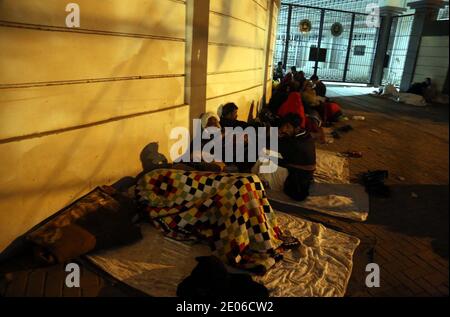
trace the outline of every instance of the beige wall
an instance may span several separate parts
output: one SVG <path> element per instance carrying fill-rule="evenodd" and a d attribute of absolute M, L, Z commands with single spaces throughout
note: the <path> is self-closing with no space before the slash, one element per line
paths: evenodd
<path fill-rule="evenodd" d="M 4 249 L 12 240 L 39 222 L 100 184 L 110 184 L 125 176 L 133 176 L 141 171 L 140 152 L 149 142 L 159 142 L 159 151 L 167 156 L 172 142 L 167 138 L 172 127 L 189 125 L 190 106 L 185 103 L 186 76 L 190 71 L 186 58 L 186 2 L 181 0 L 76 0 L 81 9 L 81 29 L 69 29 L 65 28 L 65 0 L 1 0 L 0 6 L 0 251 Z M 273 30 L 268 30 L 270 0 L 211 0 L 209 32 L 206 109 L 215 111 L 220 103 L 234 101 L 241 107 L 241 118 L 246 118 L 250 101 L 262 98 L 266 53 L 272 54 L 273 46 L 266 41 L 276 27 L 276 16 Z"/>
<path fill-rule="evenodd" d="M 266 65 L 266 54 L 273 54 L 273 45 L 269 45 L 270 51 L 266 52 L 268 37 L 273 35 L 276 29 L 276 24 L 271 23 L 272 28 L 269 30 L 270 17 L 276 21 L 277 7 L 273 15 L 269 14 L 271 9 L 270 0 L 211 0 L 210 7 L 207 90 L 207 100 L 206 107 L 207 111 L 216 112 L 219 105 L 229 102 L 235 102 L 239 108 L 239 119 L 243 120 L 247 119 L 251 102 L 261 102 L 264 94 L 264 70 L 271 65 L 272 58 L 267 59 L 270 64 Z M 269 79 L 267 89 L 270 97 L 271 83 Z"/>
<path fill-rule="evenodd" d="M 449 36 L 426 36 L 421 38 L 421 44 L 416 64 L 413 82 L 421 82 L 425 80 L 425 78 L 430 77 L 434 85 L 435 85 L 439 92 L 442 91 L 447 75 L 449 64 Z"/>

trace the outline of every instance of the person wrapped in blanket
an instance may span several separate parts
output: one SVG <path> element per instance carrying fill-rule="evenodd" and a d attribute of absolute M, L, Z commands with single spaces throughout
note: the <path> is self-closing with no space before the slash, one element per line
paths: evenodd
<path fill-rule="evenodd" d="M 278 158 L 278 167 L 274 173 L 259 173 L 259 167 L 263 164 L 259 161 L 254 167 L 252 171 L 260 176 L 269 189 L 282 191 L 294 200 L 301 201 L 305 200 L 309 195 L 310 187 L 313 181 L 313 176 L 316 166 L 316 155 L 315 142 L 310 133 L 305 129 L 301 128 L 301 118 L 295 113 L 289 113 L 281 119 L 279 131 Z"/>
<path fill-rule="evenodd" d="M 288 249 L 297 248 L 300 244 L 296 238 L 285 236 L 278 225 L 276 215 L 270 205 L 262 184 L 257 175 L 234 173 L 230 174 L 199 171 L 186 171 L 174 169 L 156 169 L 144 175 L 138 182 L 136 189 L 136 196 L 143 212 L 149 217 L 151 222 L 169 237 L 180 241 L 205 242 L 209 244 L 214 254 L 220 258 L 226 264 L 258 274 L 263 274 L 274 265 L 276 261 L 281 260 L 283 251 Z"/>
<path fill-rule="evenodd" d="M 213 252 L 217 256 L 225 263 L 240 269 L 244 269 L 257 274 L 263 274 L 282 258 L 282 254 L 285 250 L 299 247 L 300 243 L 296 238 L 285 235 L 278 226 L 276 216 L 268 201 L 263 185 L 257 175 L 242 173 L 233 173 L 193 170 L 194 165 L 187 164 L 186 170 L 179 164 L 170 169 L 156 169 L 144 175 L 139 179 L 135 190 L 135 194 L 141 209 L 154 225 L 165 233 L 168 237 L 181 241 L 205 242 L 209 244 Z M 219 127 L 217 118 L 213 113 L 202 114 L 202 128 Z"/>

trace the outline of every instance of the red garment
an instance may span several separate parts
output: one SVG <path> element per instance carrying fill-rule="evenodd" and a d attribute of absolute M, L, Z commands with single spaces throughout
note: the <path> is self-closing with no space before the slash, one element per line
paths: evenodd
<path fill-rule="evenodd" d="M 291 92 L 288 97 L 288 98 L 281 106 L 278 111 L 278 116 L 283 117 L 289 113 L 294 113 L 299 115 L 301 119 L 302 123 L 301 124 L 301 128 L 305 128 L 306 119 L 305 117 L 304 108 L 301 97 L 300 93 L 296 92 Z"/>
<path fill-rule="evenodd" d="M 292 73 L 288 73 L 281 82 L 281 84 L 287 84 L 293 80 L 294 78 L 293 79 L 293 75 Z"/>
<path fill-rule="evenodd" d="M 335 117 L 339 114 L 341 113 L 341 109 L 340 105 L 334 102 L 328 102 L 324 104 L 324 121 L 327 122 L 330 120 L 336 119 Z"/>
<path fill-rule="evenodd" d="M 315 120 L 310 118 L 311 117 L 306 117 L 306 123 L 305 125 L 306 131 L 316 133 L 318 133 L 320 129 L 319 126 Z"/>

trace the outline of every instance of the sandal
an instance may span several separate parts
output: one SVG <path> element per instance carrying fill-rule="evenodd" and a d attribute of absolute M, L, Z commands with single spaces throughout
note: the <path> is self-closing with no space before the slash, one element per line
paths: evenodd
<path fill-rule="evenodd" d="M 287 250 L 290 250 L 299 248 L 301 244 L 299 240 L 297 238 L 290 236 L 281 236 L 280 239 L 283 242 L 281 247 Z"/>

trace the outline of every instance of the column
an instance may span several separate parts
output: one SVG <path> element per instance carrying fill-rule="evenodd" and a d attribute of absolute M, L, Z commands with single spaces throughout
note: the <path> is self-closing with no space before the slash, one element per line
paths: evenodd
<path fill-rule="evenodd" d="M 266 25 L 266 44 L 264 52 L 265 56 L 264 67 L 264 74 L 263 93 L 262 102 L 264 106 L 268 102 L 267 97 L 267 84 L 269 77 L 272 78 L 273 69 L 277 66 L 273 64 L 273 55 L 270 53 L 271 49 L 274 49 L 274 45 L 272 42 L 272 34 L 273 28 L 276 28 L 276 25 L 273 25 L 273 19 L 275 7 L 275 1 L 271 0 L 268 7 L 268 12 L 267 16 L 268 22 Z M 269 68 L 269 64 L 272 64 L 271 73 L 268 72 Z M 276 1 L 279 8 L 280 1 Z M 261 109 L 257 109 L 258 112 Z"/>
<path fill-rule="evenodd" d="M 192 124 L 192 120 L 199 117 L 205 111 L 206 107 L 207 70 L 208 54 L 209 22 L 209 12 L 210 0 L 187 0 L 186 31 L 186 61 L 185 65 L 186 71 L 185 98 L 185 103 L 190 105 L 190 127 Z"/>
<path fill-rule="evenodd" d="M 380 18 L 381 18 L 379 31 L 378 34 L 378 39 L 373 68 L 371 79 L 371 83 L 375 86 L 380 86 L 382 82 L 385 60 L 388 48 L 391 31 L 393 24 L 393 17 L 397 16 L 406 11 L 406 9 L 394 6 L 385 6 L 380 8 Z"/>
<path fill-rule="evenodd" d="M 406 91 L 411 85 L 413 78 L 417 59 L 420 47 L 421 39 L 426 21 L 436 21 L 440 8 L 445 7 L 445 2 L 441 0 L 422 0 L 420 1 L 416 1 L 408 4 L 409 8 L 415 9 L 415 14 L 409 43 L 405 63 L 403 74 L 400 87 L 400 91 Z"/>

